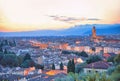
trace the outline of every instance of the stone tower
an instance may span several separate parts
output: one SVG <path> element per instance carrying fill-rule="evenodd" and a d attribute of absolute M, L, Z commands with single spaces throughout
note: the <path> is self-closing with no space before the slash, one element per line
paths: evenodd
<path fill-rule="evenodd" d="M 93 26 L 92 31 L 92 37 L 94 40 L 97 36 L 96 35 L 96 30 L 95 26 Z"/>

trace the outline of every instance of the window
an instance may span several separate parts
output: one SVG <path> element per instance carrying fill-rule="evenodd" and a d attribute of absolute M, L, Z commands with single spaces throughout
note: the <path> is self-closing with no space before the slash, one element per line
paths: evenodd
<path fill-rule="evenodd" d="M 98 71 L 94 71 L 97 73 L 98 73 Z"/>
<path fill-rule="evenodd" d="M 87 70 L 88 73 L 92 72 L 90 71 L 92 70 Z"/>

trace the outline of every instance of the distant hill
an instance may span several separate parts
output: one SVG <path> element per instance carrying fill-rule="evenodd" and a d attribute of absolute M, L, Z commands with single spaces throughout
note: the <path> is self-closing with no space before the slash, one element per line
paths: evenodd
<path fill-rule="evenodd" d="M 67 29 L 57 30 L 39 30 L 33 31 L 19 32 L 0 32 L 0 36 L 2 37 L 3 36 L 61 36 L 76 35 L 90 35 L 91 33 L 92 27 L 95 26 L 96 27 L 97 35 L 107 35 L 116 34 L 120 34 L 120 24 L 87 24 L 85 25 L 77 25 Z"/>

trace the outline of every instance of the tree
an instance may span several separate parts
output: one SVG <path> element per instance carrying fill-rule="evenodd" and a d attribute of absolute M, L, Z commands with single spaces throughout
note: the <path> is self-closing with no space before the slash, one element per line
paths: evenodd
<path fill-rule="evenodd" d="M 31 59 L 30 53 L 29 55 L 28 53 L 24 56 L 23 61 L 21 65 L 21 67 L 26 68 L 35 66 L 35 62 Z"/>
<path fill-rule="evenodd" d="M 24 57 L 19 55 L 18 57 L 17 55 L 18 62 L 19 67 L 23 62 Z"/>
<path fill-rule="evenodd" d="M 27 60 L 31 60 L 31 58 L 30 54 L 27 53 L 24 58 L 23 61 Z"/>
<path fill-rule="evenodd" d="M 3 50 L 1 46 L 0 48 L 0 52 L 4 53 L 3 52 Z"/>
<path fill-rule="evenodd" d="M 64 68 L 62 61 L 60 64 L 60 70 L 63 70 Z"/>
<path fill-rule="evenodd" d="M 52 70 L 55 70 L 55 64 L 53 62 L 52 66 Z"/>
<path fill-rule="evenodd" d="M 4 54 L 8 54 L 8 50 L 6 48 L 4 51 Z"/>
<path fill-rule="evenodd" d="M 120 81 L 120 65 L 118 65 L 114 71 L 111 76 L 111 79 L 114 81 Z"/>
<path fill-rule="evenodd" d="M 18 66 L 18 60 L 16 55 L 12 54 L 7 54 L 5 55 L 4 56 L 2 60 L 1 59 L 1 64 L 4 66 L 14 67 Z"/>
<path fill-rule="evenodd" d="M 95 47 L 94 47 L 92 47 L 92 51 L 94 51 L 95 53 L 96 49 Z"/>
<path fill-rule="evenodd" d="M 118 54 L 114 59 L 114 60 L 116 64 L 120 64 L 120 54 Z"/>
<path fill-rule="evenodd" d="M 73 73 L 69 73 L 68 75 L 62 78 L 60 77 L 61 78 L 57 78 L 59 77 L 55 78 L 55 81 L 120 81 L 118 80 L 111 80 L 110 77 L 109 77 L 104 73 L 100 74 L 96 73 L 89 74 L 85 74 L 79 73 L 81 74 Z"/>
<path fill-rule="evenodd" d="M 35 64 L 33 60 L 25 60 L 21 65 L 21 67 L 26 68 L 32 67 L 36 65 Z"/>
<path fill-rule="evenodd" d="M 3 54 L 3 50 L 1 46 L 0 49 L 0 61 L 1 61 L 4 55 Z"/>
<path fill-rule="evenodd" d="M 99 61 L 102 61 L 102 58 L 100 56 L 96 55 L 93 55 L 89 57 L 86 61 L 88 64 Z"/>
<path fill-rule="evenodd" d="M 67 65 L 67 73 L 71 72 L 71 61 L 70 59 Z"/>
<path fill-rule="evenodd" d="M 67 67 L 67 71 L 68 73 L 71 72 L 75 73 L 75 68 L 74 59 L 70 60 L 69 61 Z"/>
<path fill-rule="evenodd" d="M 15 47 L 16 45 L 16 41 L 14 39 L 13 44 Z"/>
<path fill-rule="evenodd" d="M 85 51 L 79 52 L 67 51 L 62 51 L 62 54 L 74 54 L 79 56 L 88 57 L 88 55 Z"/>
<path fill-rule="evenodd" d="M 84 57 L 88 57 L 88 54 L 84 51 L 83 51 L 79 54 Z"/>
<path fill-rule="evenodd" d="M 72 59 L 72 65 L 71 63 L 72 68 L 71 66 L 72 69 L 71 69 L 74 74 L 75 72 L 75 66 L 74 59 Z"/>
<path fill-rule="evenodd" d="M 16 46 L 16 43 L 14 39 L 13 41 L 9 41 L 9 45 L 12 46 Z"/>
<path fill-rule="evenodd" d="M 110 56 L 107 60 L 107 62 L 111 62 L 114 63 L 114 60 L 115 56 Z"/>
<path fill-rule="evenodd" d="M 4 56 L 1 52 L 0 55 L 0 63 L 1 65 L 1 60 L 2 60 Z"/>
<path fill-rule="evenodd" d="M 107 70 L 107 72 L 110 76 L 115 70 L 115 66 L 111 66 L 113 67 L 109 67 Z"/>
<path fill-rule="evenodd" d="M 76 64 L 75 68 L 75 72 L 78 73 L 84 72 L 83 71 L 83 67 L 87 65 L 87 63 L 78 63 L 80 64 Z"/>
<path fill-rule="evenodd" d="M 64 50 L 63 52 L 62 50 L 62 54 L 71 54 L 71 52 L 67 51 Z"/>
<path fill-rule="evenodd" d="M 8 40 L 4 40 L 5 45 L 9 45 L 9 44 Z"/>
<path fill-rule="evenodd" d="M 0 42 L 0 47 L 4 46 L 3 45 L 3 42 Z"/>
<path fill-rule="evenodd" d="M 37 69 L 42 69 L 43 70 L 44 69 L 44 65 L 36 64 L 35 67 Z"/>

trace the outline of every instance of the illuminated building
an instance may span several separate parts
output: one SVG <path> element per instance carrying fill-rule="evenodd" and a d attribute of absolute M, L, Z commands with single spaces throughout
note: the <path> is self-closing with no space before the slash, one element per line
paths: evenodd
<path fill-rule="evenodd" d="M 65 44 L 62 44 L 58 47 L 61 49 L 66 50 L 68 46 L 68 43 L 63 43 Z"/>
<path fill-rule="evenodd" d="M 100 39 L 103 39 L 103 36 L 97 36 L 96 34 L 96 30 L 95 26 L 93 26 L 92 31 L 92 35 L 91 40 L 95 42 L 99 42 Z"/>

